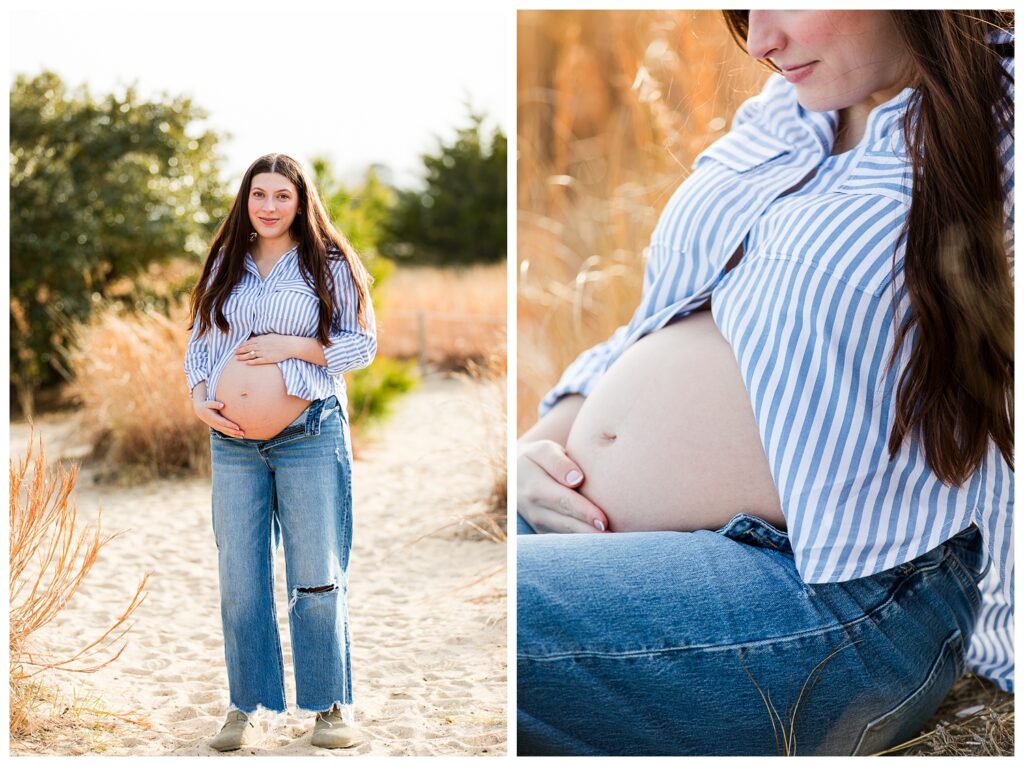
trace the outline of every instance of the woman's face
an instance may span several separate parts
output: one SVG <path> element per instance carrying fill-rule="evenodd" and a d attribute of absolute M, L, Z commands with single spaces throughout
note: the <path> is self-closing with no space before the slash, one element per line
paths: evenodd
<path fill-rule="evenodd" d="M 297 190 L 292 182 L 283 175 L 276 173 L 260 173 L 253 176 L 249 190 L 248 205 L 248 212 L 251 224 L 259 236 L 269 239 L 280 237 L 287 234 L 296 216 L 299 203 Z"/>
<path fill-rule="evenodd" d="M 749 54 L 757 59 L 768 59 L 782 70 L 787 79 L 794 83 L 798 100 L 805 109 L 822 112 L 842 109 L 859 104 L 869 108 L 892 98 L 908 85 L 909 57 L 897 33 L 889 11 L 778 11 L 750 10 L 747 46 Z M 811 65 L 789 72 L 784 70 L 806 64 Z"/>

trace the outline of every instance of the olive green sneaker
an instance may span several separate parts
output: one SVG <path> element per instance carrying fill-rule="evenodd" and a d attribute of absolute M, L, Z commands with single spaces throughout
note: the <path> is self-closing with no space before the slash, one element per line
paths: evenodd
<path fill-rule="evenodd" d="M 210 742 L 210 747 L 221 752 L 226 751 L 236 750 L 246 745 L 251 745 L 257 738 L 258 733 L 253 723 L 245 713 L 239 710 L 230 710 L 227 715 L 225 723 L 218 734 Z"/>
<path fill-rule="evenodd" d="M 317 713 L 312 739 L 312 745 L 324 748 L 348 748 L 361 744 L 363 740 L 357 729 L 343 721 L 340 707 L 335 704 L 330 711 Z"/>

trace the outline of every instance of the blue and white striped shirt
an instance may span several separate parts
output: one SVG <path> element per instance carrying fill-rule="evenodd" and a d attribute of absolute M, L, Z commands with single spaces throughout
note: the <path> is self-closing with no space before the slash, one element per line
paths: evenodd
<path fill-rule="evenodd" d="M 250 254 L 246 253 L 243 277 L 234 287 L 223 308 L 230 330 L 223 334 L 215 324 L 202 338 L 198 337 L 198 319 L 193 328 L 183 361 L 189 392 L 202 380 L 207 380 L 207 397 L 215 400 L 217 384 L 223 370 L 238 346 L 252 335 L 278 334 L 313 338 L 317 336 L 320 304 L 316 293 L 299 272 L 297 246 L 277 260 L 264 280 Z M 344 408 L 347 402 L 343 373 L 368 366 L 376 354 L 375 322 L 372 307 L 367 301 L 366 312 L 367 330 L 362 330 L 357 319 L 357 291 L 347 261 L 340 259 L 328 261 L 334 281 L 336 308 L 329 336 L 332 345 L 323 347 L 327 367 L 296 358 L 289 358 L 276 363 L 282 372 L 287 393 L 309 400 L 324 399 L 335 394 Z"/>
<path fill-rule="evenodd" d="M 844 581 L 881 572 L 918 557 L 974 523 L 982 530 L 991 567 L 982 584 L 983 608 L 968 655 L 969 668 L 1012 690 L 1013 473 L 993 443 L 976 473 L 958 489 L 943 485 L 929 468 L 918 440 L 907 438 L 891 462 L 886 445 L 894 418 L 896 384 L 910 352 L 907 342 L 891 373 L 884 368 L 894 343 L 894 329 L 911 308 L 902 275 L 903 244 L 896 253 L 897 273 L 892 275 L 892 255 L 912 199 L 911 167 L 900 122 L 914 89 L 908 88 L 870 112 L 863 140 L 851 151 L 831 156 L 839 113 L 804 111 L 786 78 L 774 73 L 759 94 L 740 105 L 729 132 L 696 157 L 692 173 L 670 199 L 653 232 L 648 252 L 641 303 L 629 323 L 575 359 L 540 405 L 542 415 L 567 393 L 589 394 L 601 376 L 632 343 L 712 299 L 712 317 L 733 351 L 747 388 L 769 466 L 781 500 L 798 571 L 807 583 Z M 1005 194 L 1006 242 L 1013 269 L 1013 135 L 1003 134 L 999 145 Z M 727 274 L 728 260 L 742 243 L 744 256 Z M 817 171 L 801 188 L 786 194 L 812 171 Z M 1000 32 L 997 42 L 1013 41 L 1012 33 Z M 1013 58 L 1003 62 L 1012 76 Z M 895 314 L 890 290 L 896 288 Z"/>

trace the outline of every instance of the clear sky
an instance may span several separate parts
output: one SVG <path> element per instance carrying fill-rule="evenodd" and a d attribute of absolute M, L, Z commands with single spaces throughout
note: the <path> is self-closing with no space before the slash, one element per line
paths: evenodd
<path fill-rule="evenodd" d="M 76 3 L 39 1 L 18 4 L 11 13 L 11 74 L 35 74 L 45 69 L 55 70 L 68 85 L 86 84 L 94 95 L 118 90 L 134 81 L 143 97 L 167 93 L 188 95 L 209 113 L 209 127 L 232 135 L 221 143 L 229 181 L 237 181 L 254 158 L 268 151 L 283 151 L 306 163 L 315 154 L 327 154 L 340 176 L 351 179 L 371 163 L 387 164 L 400 185 L 414 184 L 420 173 L 419 155 L 437 147 L 435 136 L 450 138 L 465 115 L 466 101 L 509 134 L 511 126 L 506 78 L 514 16 L 500 6 L 490 11 L 485 4 L 322 2 L 318 0 L 267 0 L 157 3 L 98 0 Z"/>

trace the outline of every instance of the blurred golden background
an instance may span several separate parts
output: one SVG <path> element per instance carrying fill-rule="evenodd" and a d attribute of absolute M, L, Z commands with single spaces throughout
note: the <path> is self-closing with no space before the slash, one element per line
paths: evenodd
<path fill-rule="evenodd" d="M 639 301 L 645 248 L 663 205 L 686 177 L 695 155 L 729 129 L 736 107 L 760 90 L 770 73 L 736 45 L 719 11 L 521 11 L 518 15 L 518 291 L 518 433 L 534 424 L 540 399 L 581 351 L 605 339 L 629 318 Z"/>

